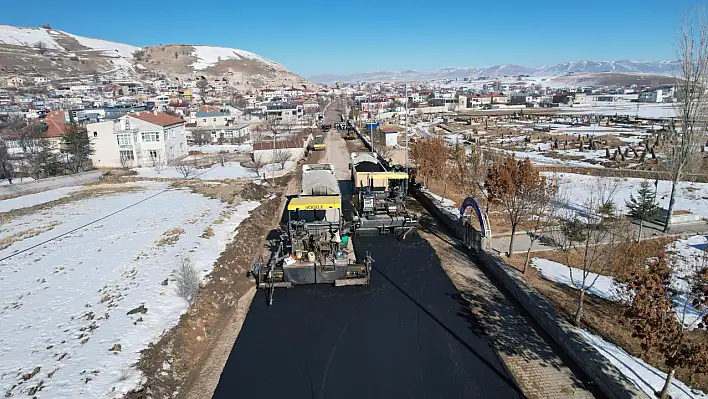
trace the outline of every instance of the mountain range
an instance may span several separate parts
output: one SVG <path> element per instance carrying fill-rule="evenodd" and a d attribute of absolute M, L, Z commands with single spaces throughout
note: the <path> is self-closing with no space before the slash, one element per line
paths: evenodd
<path fill-rule="evenodd" d="M 326 74 L 309 77 L 311 81 L 318 83 L 351 82 L 402 81 L 426 81 L 469 78 L 514 76 L 521 75 L 552 77 L 571 75 L 609 73 L 607 72 L 671 76 L 677 65 L 677 61 L 640 61 L 620 60 L 618 61 L 575 61 L 537 67 L 528 67 L 519 65 L 507 64 L 488 67 L 465 67 L 430 70 L 379 71 L 350 74 Z"/>
<path fill-rule="evenodd" d="M 202 76 L 216 78 L 226 77 L 230 85 L 244 88 L 270 86 L 300 86 L 309 82 L 275 62 L 248 51 L 230 48 L 181 44 L 140 47 L 104 40 L 84 37 L 50 28 L 30 28 L 0 25 L 0 77 L 11 76 L 31 77 L 44 76 L 55 82 L 101 76 L 119 80 L 138 80 L 153 79 L 164 76 L 182 79 Z"/>

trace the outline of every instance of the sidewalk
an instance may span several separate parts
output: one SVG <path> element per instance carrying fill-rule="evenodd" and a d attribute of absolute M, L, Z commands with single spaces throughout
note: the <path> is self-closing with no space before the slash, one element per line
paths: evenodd
<path fill-rule="evenodd" d="M 680 224 L 672 226 L 671 230 L 668 234 L 661 231 L 662 226 L 654 225 L 644 226 L 642 236 L 642 240 L 665 236 L 670 237 L 697 235 L 708 235 L 708 223 L 704 222 L 696 223 Z M 511 235 L 502 233 L 501 235 L 495 236 L 492 230 L 492 238 L 490 243 L 491 249 L 499 253 L 504 254 L 508 252 L 509 243 Z M 514 253 L 525 253 L 528 249 L 531 240 L 527 232 L 517 232 L 514 236 Z M 551 250 L 555 249 L 554 247 L 545 245 L 540 240 L 536 240 L 532 247 L 532 252 L 538 251 Z M 636 234 L 638 233 L 639 224 L 632 223 Z"/>

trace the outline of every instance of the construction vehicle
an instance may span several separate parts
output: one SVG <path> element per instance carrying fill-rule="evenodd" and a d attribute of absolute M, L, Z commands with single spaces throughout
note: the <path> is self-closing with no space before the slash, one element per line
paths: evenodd
<path fill-rule="evenodd" d="M 271 247 L 273 251 L 268 263 L 261 260 L 252 266 L 251 274 L 256 278 L 257 287 L 267 291 L 268 303 L 272 305 L 275 288 L 289 288 L 295 285 L 326 283 L 336 286 L 369 285 L 372 261 L 368 253 L 363 261 L 357 261 L 348 227 L 341 215 L 341 195 L 332 164 L 303 165 L 301 194 L 289 200 L 285 212 L 286 219 Z"/>
<path fill-rule="evenodd" d="M 313 148 L 315 150 L 324 150 L 326 149 L 325 140 L 324 136 L 320 135 L 316 135 L 318 136 L 315 136 Z"/>
<path fill-rule="evenodd" d="M 353 222 L 353 231 L 358 235 L 400 234 L 404 236 L 419 226 L 417 215 L 407 210 L 405 204 L 405 192 L 409 177 L 406 172 L 389 170 L 380 162 L 376 153 L 368 152 L 353 152 L 351 156 L 351 162 L 350 166 L 354 191 L 353 200 L 355 214 Z"/>

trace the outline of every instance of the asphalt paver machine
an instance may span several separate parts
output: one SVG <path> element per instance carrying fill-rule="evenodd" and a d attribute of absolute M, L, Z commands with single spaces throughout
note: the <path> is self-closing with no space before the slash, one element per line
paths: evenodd
<path fill-rule="evenodd" d="M 363 285 L 369 284 L 373 258 L 367 253 L 363 260 L 357 259 L 349 231 L 342 217 L 340 189 L 331 164 L 319 164 L 315 165 L 303 165 L 301 192 L 298 196 L 289 200 L 286 209 L 285 220 L 279 231 L 279 237 L 272 242 L 272 251 L 270 259 L 266 262 L 262 260 L 253 265 L 251 273 L 255 278 L 258 288 L 267 290 L 268 303 L 272 305 L 275 288 L 288 288 L 297 285 L 326 283 L 336 286 Z"/>

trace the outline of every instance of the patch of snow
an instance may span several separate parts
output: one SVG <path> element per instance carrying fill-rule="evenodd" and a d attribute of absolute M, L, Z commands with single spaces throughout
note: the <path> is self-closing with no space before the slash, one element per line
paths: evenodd
<path fill-rule="evenodd" d="M 193 54 L 197 59 L 197 61 L 191 65 L 196 70 L 203 70 L 213 66 L 221 60 L 255 60 L 277 69 L 284 70 L 283 66 L 273 61 L 267 59 L 251 52 L 237 49 L 221 47 L 203 46 L 193 46 L 195 50 Z"/>
<path fill-rule="evenodd" d="M 537 258 L 533 258 L 531 266 L 539 270 L 543 277 L 551 281 L 574 288 L 579 288 L 583 286 L 583 271 L 580 269 L 569 267 L 563 264 L 545 259 Z M 619 301 L 623 299 L 617 284 L 612 277 L 605 276 L 594 273 L 588 273 L 584 283 L 586 287 L 594 283 L 586 292 L 611 301 Z"/>
<path fill-rule="evenodd" d="M 252 144 L 241 144 L 239 145 L 225 144 L 222 145 L 214 145 L 192 146 L 188 146 L 188 151 L 211 152 L 224 152 L 222 151 L 231 152 L 252 152 Z"/>
<path fill-rule="evenodd" d="M 29 194 L 13 198 L 0 201 L 0 213 L 34 206 L 57 200 L 66 196 L 76 191 L 81 189 L 81 187 L 63 187 L 55 189 L 41 192 L 33 194 Z"/>
<path fill-rule="evenodd" d="M 141 351 L 176 324 L 189 305 L 177 295 L 174 271 L 179 254 L 190 254 L 201 279 L 210 272 L 219 255 L 232 239 L 238 226 L 260 203 L 246 202 L 233 206 L 184 190 L 176 189 L 164 192 L 159 198 L 148 200 L 88 227 L 4 261 L 0 273 L 0 390 L 10 398 L 27 397 L 30 388 L 43 381 L 42 397 L 61 398 L 118 398 L 141 383 L 142 374 L 135 366 Z M 4 256 L 62 234 L 134 202 L 150 197 L 164 188 L 167 184 L 151 184 L 147 190 L 91 198 L 54 207 L 51 211 L 21 216 L 2 227 L 12 235 L 34 225 L 56 224 L 54 229 L 14 243 L 0 252 Z M 157 246 L 165 232 L 175 228 L 185 229 L 176 242 Z M 41 373 L 22 382 L 22 373 L 29 373 L 36 367 L 41 367 Z M 200 237 L 207 227 L 211 227 L 215 235 L 208 239 Z M 142 305 L 148 310 L 143 314 L 126 314 Z M 225 219 L 220 225 L 212 223 L 219 218 Z"/>
<path fill-rule="evenodd" d="M 217 164 L 209 170 L 201 169 L 195 169 L 190 177 L 195 177 L 201 179 L 211 180 L 230 179 L 255 178 L 256 174 L 245 168 L 238 162 L 227 162 L 222 166 Z M 140 177 L 153 178 L 176 179 L 182 179 L 185 177 L 174 166 L 168 166 L 158 174 L 153 167 L 144 167 L 135 169 Z"/>
<path fill-rule="evenodd" d="M 13 185 L 21 184 L 35 181 L 35 179 L 31 177 L 21 177 L 23 178 L 19 178 L 13 179 Z M 10 183 L 6 180 L 2 180 L 1 182 L 0 180 L 0 185 L 10 185 Z"/>
<path fill-rule="evenodd" d="M 662 388 L 666 377 L 665 373 L 646 363 L 642 360 L 631 355 L 619 347 L 585 330 L 579 330 L 585 340 L 597 350 L 639 389 L 650 398 L 655 397 L 653 392 L 659 392 Z M 689 399 L 708 398 L 708 395 L 698 390 L 691 388 L 677 379 L 673 379 L 670 391 L 671 397 L 675 399 Z"/>

